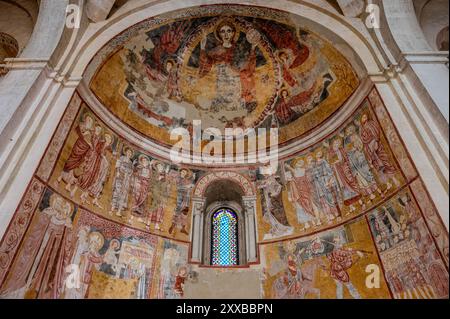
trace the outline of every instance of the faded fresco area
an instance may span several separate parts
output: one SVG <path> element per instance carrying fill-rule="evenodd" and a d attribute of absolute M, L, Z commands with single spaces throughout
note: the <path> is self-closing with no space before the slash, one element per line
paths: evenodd
<path fill-rule="evenodd" d="M 114 132 L 92 112 L 76 93 L 72 99 L 0 244 L 0 298 L 180 298 L 232 296 L 232 288 L 217 294 L 205 289 L 217 282 L 226 282 L 226 287 L 245 286 L 242 278 L 250 278 L 248 289 L 240 289 L 238 296 L 256 298 L 448 298 L 448 233 L 430 199 L 375 88 L 335 133 L 280 163 L 278 173 L 266 176 L 256 167 L 212 174 L 208 171 L 172 165 L 145 152 Z M 258 231 L 257 261 L 250 265 L 231 269 L 205 267 L 191 262 L 193 198 L 207 191 L 208 179 L 230 181 L 230 175 L 247 190 L 257 190 L 255 213 Z M 378 273 L 377 286 L 373 289 L 369 274 Z"/>
<path fill-rule="evenodd" d="M 114 52 L 104 58 L 90 84 L 91 90 L 114 115 L 134 129 L 164 144 L 175 143 L 169 140 L 170 129 L 178 127 L 191 128 L 194 120 L 202 120 L 202 127 L 232 128 L 280 127 L 280 143 L 296 138 L 320 124 L 342 105 L 358 87 L 359 81 L 351 66 L 332 44 L 313 32 L 303 28 L 293 17 L 269 9 L 234 6 L 213 6 L 206 8 L 196 8 L 182 14 L 187 18 L 173 20 L 169 15 L 162 17 L 157 21 L 147 21 L 135 26 L 104 49 Z"/>

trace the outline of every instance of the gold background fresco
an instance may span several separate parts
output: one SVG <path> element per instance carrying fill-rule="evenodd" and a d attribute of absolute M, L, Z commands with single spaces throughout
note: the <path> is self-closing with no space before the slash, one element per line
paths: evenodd
<path fill-rule="evenodd" d="M 321 85 L 319 77 L 329 74 L 333 79 L 326 92 L 327 98 L 318 100 L 319 104 L 312 108 L 313 101 L 305 101 L 304 107 L 311 105 L 312 109 L 298 118 L 280 126 L 279 143 L 285 143 L 296 139 L 321 124 L 343 105 L 358 87 L 359 80 L 352 67 L 342 54 L 328 41 L 308 30 L 303 30 L 297 23 L 286 18 L 281 23 L 277 14 L 271 10 L 258 8 L 263 11 L 265 20 L 250 22 L 251 28 L 262 33 L 266 32 L 257 28 L 266 23 L 279 23 L 291 32 L 285 39 L 280 35 L 277 43 L 273 44 L 269 35 L 265 45 L 259 44 L 260 51 L 267 63 L 257 67 L 253 74 L 255 85 L 254 89 L 257 102 L 256 109 L 243 117 L 244 124 L 235 121 L 231 112 L 227 123 L 233 127 L 254 127 L 252 123 L 261 117 L 270 122 L 270 113 L 277 109 L 272 99 L 280 101 L 281 90 L 287 89 L 290 93 L 289 98 L 298 93 L 305 93 L 308 88 L 301 88 L 301 78 L 313 77 L 307 81 L 315 81 Z M 195 19 L 173 20 L 169 16 L 166 23 L 161 23 L 153 28 L 138 25 L 133 27 L 136 31 L 126 36 L 121 36 L 121 44 L 118 48 L 116 44 L 107 45 L 108 49 L 113 52 L 102 61 L 90 83 L 90 88 L 102 105 L 106 107 L 111 113 L 130 127 L 157 142 L 168 146 L 175 142 L 170 140 L 170 127 L 158 126 L 147 121 L 145 116 L 131 108 L 132 100 L 126 96 L 126 90 L 130 86 L 138 90 L 138 94 L 146 95 L 148 101 L 156 101 L 153 93 L 157 88 L 145 73 L 147 66 L 143 60 L 142 50 L 160 49 L 159 39 L 164 35 L 164 30 L 174 28 L 182 23 L 194 23 Z M 208 19 L 222 21 L 205 9 L 205 16 L 198 15 L 197 19 L 205 22 L 205 27 L 192 31 L 188 29 L 194 39 L 184 40 L 177 52 L 170 55 L 170 59 L 180 60 L 177 85 L 181 95 L 181 108 L 185 108 L 186 125 L 192 124 L 192 117 L 203 120 L 203 127 L 216 126 L 215 122 L 210 122 L 210 117 L 215 115 L 210 111 L 203 111 L 200 116 L 196 116 L 192 108 L 199 95 L 209 102 L 213 101 L 216 91 L 217 72 L 213 69 L 206 76 L 199 78 L 198 69 L 188 65 L 190 58 L 202 38 L 196 34 L 213 34 L 214 30 Z M 291 52 L 297 45 L 309 48 L 309 54 L 304 62 L 298 66 L 289 68 L 290 76 L 300 83 L 291 87 L 284 77 L 280 60 L 277 56 L 281 52 Z M 242 8 L 242 16 L 238 15 L 226 18 L 237 21 L 252 18 L 252 13 Z M 127 59 L 131 53 L 138 60 L 131 70 Z M 299 33 L 308 33 L 308 38 L 299 40 Z M 148 102 L 147 108 L 155 112 L 155 106 Z M 159 71 L 163 79 L 158 81 L 166 81 L 164 71 Z M 258 14 L 254 12 L 254 19 L 261 19 Z M 157 34 L 150 40 L 151 31 Z M 164 99 L 169 104 L 177 101 Z M 285 47 L 278 47 L 282 42 Z M 240 11 L 240 7 L 233 9 Z"/>

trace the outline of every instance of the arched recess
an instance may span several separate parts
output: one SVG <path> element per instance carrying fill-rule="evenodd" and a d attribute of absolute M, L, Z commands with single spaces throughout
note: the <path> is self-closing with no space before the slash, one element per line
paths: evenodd
<path fill-rule="evenodd" d="M 212 214 L 221 208 L 231 208 L 238 216 L 239 223 L 238 230 L 239 254 L 239 265 L 257 262 L 256 221 L 256 196 L 253 186 L 249 180 L 242 175 L 234 172 L 213 172 L 202 177 L 198 182 L 194 191 L 194 196 L 192 200 L 192 216 L 193 216 L 191 236 L 191 262 L 210 265 L 211 261 L 210 257 L 211 249 L 211 222 Z"/>
<path fill-rule="evenodd" d="M 440 43 L 443 39 L 439 39 L 439 34 L 447 28 L 447 42 L 448 44 L 449 8 L 449 4 L 448 0 L 414 0 L 414 4 L 418 21 L 423 31 L 425 38 L 432 49 L 439 51 L 448 51 L 448 46 L 446 49 L 441 47 Z"/>

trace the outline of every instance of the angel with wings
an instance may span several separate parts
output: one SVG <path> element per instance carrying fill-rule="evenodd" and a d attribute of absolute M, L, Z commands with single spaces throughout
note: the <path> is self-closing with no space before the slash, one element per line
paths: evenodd
<path fill-rule="evenodd" d="M 331 84 L 332 80 L 331 76 L 328 74 L 321 79 L 313 83 L 310 88 L 292 96 L 287 88 L 282 89 L 276 105 L 275 104 L 274 114 L 280 126 L 286 125 L 294 121 L 304 114 L 308 112 L 327 97 L 327 87 Z"/>
<path fill-rule="evenodd" d="M 155 45 L 153 49 L 149 51 L 144 50 L 141 55 L 144 64 L 147 77 L 158 89 L 156 96 L 167 94 L 167 98 L 180 100 L 181 98 L 177 83 L 178 59 L 177 54 L 182 44 L 184 38 L 190 26 L 189 20 L 183 22 L 175 23 L 166 29 L 162 29 L 161 34 L 157 36 L 149 36 L 154 44 Z"/>

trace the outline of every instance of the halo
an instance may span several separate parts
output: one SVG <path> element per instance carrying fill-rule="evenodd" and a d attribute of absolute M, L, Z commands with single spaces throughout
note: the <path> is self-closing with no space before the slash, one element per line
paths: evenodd
<path fill-rule="evenodd" d="M 168 62 L 172 63 L 173 67 L 176 67 L 177 65 L 177 61 L 178 59 L 171 56 L 168 56 L 168 57 L 164 59 L 164 63 L 163 64 L 165 70 L 166 67 Z"/>
<path fill-rule="evenodd" d="M 92 241 L 94 237 L 96 238 L 99 244 L 99 246 L 97 250 L 99 250 L 103 247 L 104 243 L 105 240 L 103 235 L 99 232 L 95 231 L 96 232 L 91 232 L 88 237 L 89 243 Z"/>
<path fill-rule="evenodd" d="M 371 118 L 369 113 L 367 112 L 363 112 L 361 115 L 360 120 L 359 118 L 359 122 L 361 122 L 363 117 L 366 116 L 367 120 L 370 120 Z"/>
<path fill-rule="evenodd" d="M 138 160 L 139 164 L 142 160 L 142 159 L 147 158 L 145 159 L 149 160 L 147 156 L 143 154 L 141 154 L 138 156 Z"/>
<path fill-rule="evenodd" d="M 189 178 L 192 177 L 193 173 L 190 169 L 186 168 L 180 168 L 179 171 L 180 175 L 183 170 L 187 172 L 187 174 L 185 178 Z"/>
<path fill-rule="evenodd" d="M 343 137 L 339 136 L 341 135 L 337 135 L 332 139 L 332 143 L 331 141 L 330 145 L 335 145 L 333 144 L 337 141 L 339 141 L 341 145 L 343 142 Z"/>
<path fill-rule="evenodd" d="M 292 64 L 294 60 L 294 56 L 292 50 L 290 49 L 279 49 L 275 52 L 275 56 L 277 60 L 277 61 L 283 64 L 284 64 L 280 57 L 281 54 L 286 54 L 288 57 L 287 63 L 286 61 L 288 67 Z"/>
<path fill-rule="evenodd" d="M 164 163 L 161 162 L 161 161 L 154 159 L 152 161 L 151 159 L 150 165 L 152 168 L 152 169 L 156 170 L 156 166 L 159 164 L 163 165 L 164 167 Z"/>
<path fill-rule="evenodd" d="M 314 154 L 314 158 L 318 159 L 317 158 L 317 154 L 320 152 L 322 155 L 322 159 L 324 156 L 324 151 L 323 147 L 320 147 L 313 152 Z"/>
<path fill-rule="evenodd" d="M 224 25 L 228 25 L 232 27 L 234 29 L 235 33 L 234 37 L 232 41 L 234 43 L 238 41 L 240 35 L 241 29 L 241 28 L 232 17 L 228 17 L 218 21 L 216 25 L 215 23 L 213 34 L 214 33 L 215 38 L 221 43 L 223 42 L 218 33 L 220 28 L 224 26 Z"/>
<path fill-rule="evenodd" d="M 282 94 L 285 90 L 288 94 L 288 97 L 291 96 L 290 90 L 286 87 L 283 85 L 280 90 L 279 92 L 279 96 L 282 96 Z"/>
<path fill-rule="evenodd" d="M 114 238 L 114 239 L 111 240 L 109 246 L 110 247 L 112 247 L 113 244 L 117 244 L 117 247 L 113 249 L 116 250 L 120 249 L 120 247 L 121 245 L 119 240 Z"/>
<path fill-rule="evenodd" d="M 87 112 L 83 114 L 82 117 L 82 121 L 85 122 L 88 117 L 92 119 L 91 120 L 93 121 L 93 126 L 97 125 L 96 124 L 95 122 L 96 122 L 93 115 L 88 112 Z"/>
<path fill-rule="evenodd" d="M 59 198 L 63 198 L 58 194 L 56 193 L 52 193 L 50 196 L 49 201 L 50 207 L 54 208 L 55 201 Z"/>
<path fill-rule="evenodd" d="M 127 146 L 123 146 L 122 152 L 124 153 L 122 154 L 126 154 L 129 149 L 132 153 L 132 157 L 134 155 L 134 151 L 131 147 Z"/>
<path fill-rule="evenodd" d="M 298 162 L 303 161 L 304 164 L 306 164 L 306 158 L 304 157 L 300 157 L 293 159 L 291 162 L 291 167 L 295 168 L 296 167 Z"/>
<path fill-rule="evenodd" d="M 110 136 L 111 140 L 111 144 L 113 143 L 115 139 L 114 140 L 114 135 L 109 132 L 105 130 L 105 132 L 103 134 L 103 138 L 107 137 L 105 136 Z"/>

